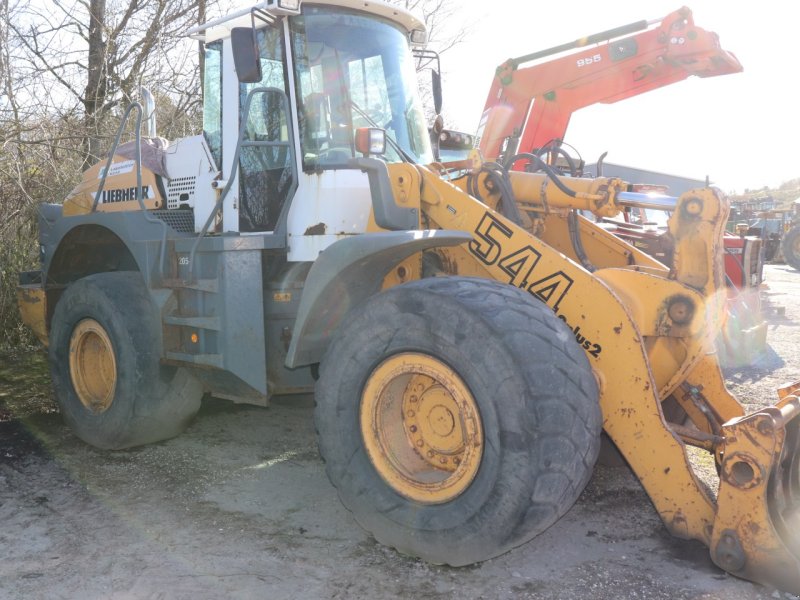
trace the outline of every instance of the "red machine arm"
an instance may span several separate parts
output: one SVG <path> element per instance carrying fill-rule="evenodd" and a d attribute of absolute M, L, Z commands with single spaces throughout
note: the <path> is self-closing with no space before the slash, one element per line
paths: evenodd
<path fill-rule="evenodd" d="M 594 103 L 612 103 L 683 80 L 692 75 L 707 77 L 739 72 L 743 69 L 734 55 L 722 49 L 717 35 L 695 25 L 690 9 L 683 7 L 660 20 L 642 21 L 603 32 L 546 50 L 507 61 L 498 68 L 489 93 L 479 127 L 480 148 L 484 156 L 491 158 L 539 149 L 552 140 L 562 140 L 573 112 Z M 522 64 L 576 48 L 584 49 L 552 60 L 520 68 Z M 641 32 L 627 37 L 620 37 L 633 32 Z"/>

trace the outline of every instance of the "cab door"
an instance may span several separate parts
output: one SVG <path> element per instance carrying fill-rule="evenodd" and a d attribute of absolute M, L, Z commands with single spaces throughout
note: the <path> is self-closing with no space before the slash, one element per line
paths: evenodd
<path fill-rule="evenodd" d="M 269 26 L 256 31 L 256 36 L 261 65 L 262 78 L 260 82 L 239 84 L 239 109 L 240 121 L 246 121 L 238 160 L 239 178 L 239 233 L 285 231 L 286 211 L 297 186 L 296 171 L 293 167 L 290 146 L 292 142 L 289 109 L 286 100 L 288 93 L 286 63 L 284 55 L 283 32 L 281 26 Z M 245 115 L 247 102 L 250 92 L 254 92 Z"/>

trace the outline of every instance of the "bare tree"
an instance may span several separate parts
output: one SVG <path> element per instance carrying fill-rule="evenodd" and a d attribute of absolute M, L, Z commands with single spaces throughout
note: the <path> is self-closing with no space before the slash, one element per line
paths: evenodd
<path fill-rule="evenodd" d="M 389 0 L 393 3 L 403 7 L 421 16 L 428 30 L 428 44 L 430 48 L 441 54 L 464 41 L 470 27 L 466 24 L 459 11 L 463 4 L 454 0 Z"/>
<path fill-rule="evenodd" d="M 9 25 L 26 54 L 25 59 L 33 73 L 58 91 L 53 99 L 54 108 L 61 112 L 79 107 L 83 113 L 84 137 L 81 148 L 85 166 L 99 157 L 102 145 L 102 137 L 106 119 L 119 104 L 135 98 L 137 89 L 145 79 L 157 87 L 180 90 L 179 96 L 199 95 L 196 65 L 182 59 L 197 46 L 183 37 L 183 33 L 197 22 L 198 14 L 207 12 L 206 0 L 94 0 L 50 0 L 50 4 L 44 8 L 38 3 L 27 7 L 20 23 Z M 182 65 L 182 72 L 175 71 L 175 65 Z"/>
<path fill-rule="evenodd" d="M 463 5 L 455 0 L 387 0 L 392 3 L 407 9 L 421 17 L 426 26 L 428 34 L 428 42 L 425 48 L 433 51 L 441 56 L 454 47 L 464 41 L 472 27 L 472 23 L 466 21 L 462 15 L 460 9 Z M 427 72 L 431 69 L 438 69 L 440 65 L 428 58 L 417 61 L 417 70 L 419 74 L 420 86 L 420 91 L 427 118 L 432 123 L 435 116 L 430 77 Z M 442 69 L 441 76 L 446 77 L 446 69 Z"/>
<path fill-rule="evenodd" d="M 0 343 L 15 344 L 30 338 L 19 322 L 14 291 L 18 271 L 35 267 L 37 254 L 36 217 L 38 204 L 44 201 L 56 202 L 63 198 L 80 178 L 81 172 L 107 150 L 109 134 L 116 129 L 121 106 L 136 98 L 138 87 L 144 83 L 154 90 L 163 129 L 170 134 L 184 135 L 198 125 L 201 105 L 196 43 L 184 37 L 185 31 L 209 14 L 212 19 L 219 11 L 213 0 L 0 0 Z"/>

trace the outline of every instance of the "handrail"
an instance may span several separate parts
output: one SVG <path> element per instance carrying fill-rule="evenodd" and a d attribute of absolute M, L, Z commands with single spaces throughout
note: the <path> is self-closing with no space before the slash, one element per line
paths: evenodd
<path fill-rule="evenodd" d="M 139 202 L 141 210 L 145 210 L 141 195 L 142 180 L 141 175 L 141 124 L 143 116 L 143 110 L 142 105 L 138 102 L 134 102 L 128 106 L 122 118 L 113 144 L 109 153 L 105 168 L 97 191 L 95 197 L 91 212 L 95 212 L 105 184 L 114 156 L 119 145 L 120 140 L 131 112 L 135 109 L 137 109 L 135 147 L 135 157 L 137 181 L 137 185 L 135 195 L 135 199 Z"/>
<path fill-rule="evenodd" d="M 152 216 L 146 209 L 142 196 L 141 147 L 141 126 L 143 115 L 143 106 L 138 102 L 132 102 L 127 108 L 122 118 L 113 144 L 109 153 L 105 168 L 90 212 L 94 213 L 100 200 L 111 165 L 130 114 L 133 110 L 137 111 L 135 130 L 135 157 L 137 186 L 135 190 L 135 199 L 138 203 L 144 217 L 150 223 L 161 224 L 163 231 L 160 248 L 159 264 L 156 273 L 161 280 L 163 277 L 168 229 L 167 225 L 164 221 Z"/>

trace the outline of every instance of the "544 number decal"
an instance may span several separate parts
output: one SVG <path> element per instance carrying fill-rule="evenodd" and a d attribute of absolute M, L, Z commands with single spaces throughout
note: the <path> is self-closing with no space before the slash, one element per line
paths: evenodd
<path fill-rule="evenodd" d="M 536 268 L 541 258 L 541 253 L 530 245 L 506 252 L 503 248 L 504 243 L 511 239 L 513 231 L 488 211 L 480 221 L 474 232 L 475 237 L 469 243 L 469 251 L 485 265 L 495 267 L 505 274 L 510 284 L 527 291 L 547 304 L 558 314 L 560 304 L 575 281 L 560 270 L 541 277 L 542 273 L 536 273 Z M 572 330 L 579 344 L 593 356 L 598 356 L 602 350 L 600 345 L 592 342 L 580 333 L 580 326 L 572 327 L 564 315 L 558 315 Z"/>
<path fill-rule="evenodd" d="M 539 298 L 557 312 L 560 303 L 572 285 L 574 281 L 561 270 L 540 278 L 535 272 L 541 253 L 529 245 L 506 254 L 503 249 L 503 243 L 511 239 L 513 231 L 491 214 L 486 213 L 474 231 L 475 237 L 469 244 L 470 251 L 486 266 L 496 266 L 507 275 L 509 283 L 527 291 Z"/>

